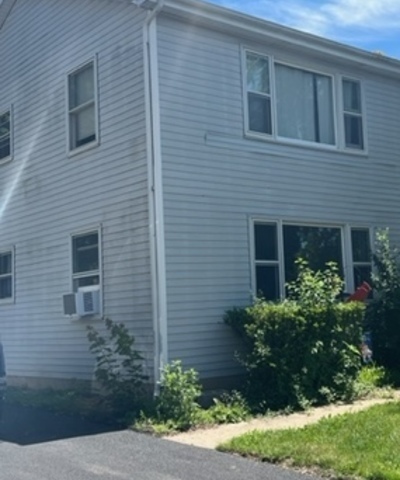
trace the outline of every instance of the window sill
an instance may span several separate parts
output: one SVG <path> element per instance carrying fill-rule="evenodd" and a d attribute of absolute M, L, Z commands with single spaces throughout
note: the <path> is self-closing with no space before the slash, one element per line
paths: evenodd
<path fill-rule="evenodd" d="M 100 141 L 99 140 L 95 140 L 95 141 L 88 143 L 80 147 L 74 148 L 76 149 L 70 150 L 68 152 L 68 157 L 73 157 L 80 154 L 97 147 L 100 145 Z"/>
<path fill-rule="evenodd" d="M 367 150 L 358 150 L 346 148 L 340 148 L 336 145 L 323 144 L 305 141 L 300 141 L 293 139 L 288 139 L 281 137 L 276 137 L 255 133 L 257 132 L 246 131 L 244 135 L 246 139 L 252 140 L 256 140 L 261 142 L 297 148 L 319 150 L 326 152 L 341 154 L 348 154 L 353 156 L 368 157 L 368 153 Z"/>
<path fill-rule="evenodd" d="M 0 165 L 1 165 L 11 162 L 13 160 L 13 156 L 11 155 L 6 157 L 5 157 L 1 159 L 0 160 Z"/>
<path fill-rule="evenodd" d="M 9 298 L 11 299 L 4 299 L 0 300 L 0 307 L 4 305 L 11 305 L 15 303 L 15 302 L 14 298 Z"/>

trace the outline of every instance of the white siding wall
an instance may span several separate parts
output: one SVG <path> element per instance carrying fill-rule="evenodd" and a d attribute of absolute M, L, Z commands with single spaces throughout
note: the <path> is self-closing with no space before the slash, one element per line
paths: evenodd
<path fill-rule="evenodd" d="M 400 90 L 397 82 L 358 71 L 329 61 L 322 63 L 306 56 L 279 50 L 277 45 L 271 47 L 244 42 L 246 46 L 272 54 L 281 60 L 313 68 L 323 72 L 365 77 L 363 83 L 366 98 L 369 156 L 354 155 L 314 148 L 298 147 L 244 138 L 241 72 L 241 41 L 197 26 L 184 26 L 171 19 L 162 18 L 159 28 L 159 44 L 164 194 L 167 266 L 169 351 L 171 358 L 182 358 L 186 363 L 199 369 L 203 376 L 213 377 L 236 373 L 232 356 L 236 346 L 228 327 L 223 324 L 222 317 L 225 309 L 249 303 L 251 280 L 250 266 L 249 217 L 256 216 L 277 219 L 372 226 L 390 226 L 395 236 L 399 234 L 398 214 L 400 198 L 399 180 L 400 122 Z"/>
<path fill-rule="evenodd" d="M 0 110 L 12 103 L 14 122 L 14 158 L 12 162 L 0 166 L 0 248 L 15 245 L 15 305 L 0 305 L 0 332 L 4 345 L 10 375 L 39 377 L 88 379 L 92 377 L 93 363 L 86 339 L 85 322 L 73 322 L 62 314 L 62 295 L 71 291 L 70 233 L 101 225 L 102 232 L 104 313 L 114 320 L 126 322 L 136 336 L 138 347 L 145 352 L 146 364 L 152 372 L 153 349 L 148 232 L 147 176 L 145 138 L 142 29 L 143 13 L 127 3 L 92 0 L 19 0 L 0 32 Z M 71 157 L 67 157 L 66 108 L 66 73 L 97 53 L 98 60 L 100 146 Z M 98 327 L 101 322 L 91 322 Z"/>

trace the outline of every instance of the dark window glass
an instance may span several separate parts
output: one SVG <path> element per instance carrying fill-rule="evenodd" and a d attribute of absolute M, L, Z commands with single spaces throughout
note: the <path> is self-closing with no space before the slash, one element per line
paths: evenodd
<path fill-rule="evenodd" d="M 365 281 L 369 284 L 371 285 L 371 275 L 372 271 L 371 266 L 363 265 L 355 265 L 353 270 L 354 276 L 354 289 L 356 289 Z"/>
<path fill-rule="evenodd" d="M 365 229 L 352 229 L 351 234 L 353 262 L 371 262 L 371 257 L 370 240 L 369 231 Z"/>
<path fill-rule="evenodd" d="M 75 293 L 77 291 L 79 287 L 91 286 L 95 285 L 99 285 L 100 281 L 99 280 L 99 275 L 93 275 L 89 276 L 80 278 L 77 278 L 73 280 L 73 289 Z"/>
<path fill-rule="evenodd" d="M 345 129 L 345 141 L 346 147 L 350 148 L 363 149 L 363 140 L 362 123 L 362 119 L 360 116 L 356 116 L 347 114 L 344 115 Z"/>
<path fill-rule="evenodd" d="M 11 253 L 3 253 L 5 254 L 0 254 L 0 275 L 11 274 L 12 270 L 12 257 Z"/>
<path fill-rule="evenodd" d="M 255 242 L 256 260 L 278 260 L 277 245 L 277 230 L 276 225 L 268 224 L 255 224 Z"/>
<path fill-rule="evenodd" d="M 11 129 L 10 120 L 10 111 L 0 115 L 0 159 L 6 158 L 6 157 L 10 156 L 11 152 L 10 133 Z"/>
<path fill-rule="evenodd" d="M 343 94 L 344 110 L 348 112 L 361 113 L 361 94 L 360 83 L 356 81 L 348 80 L 343 80 Z"/>
<path fill-rule="evenodd" d="M 257 295 L 260 295 L 267 300 L 274 300 L 278 299 L 280 295 L 279 288 L 279 271 L 277 265 L 257 265 L 256 268 L 256 281 Z"/>
<path fill-rule="evenodd" d="M 270 98 L 252 93 L 248 93 L 248 98 L 249 120 L 249 128 L 251 131 L 269 134 L 272 134 L 271 104 Z"/>
<path fill-rule="evenodd" d="M 315 271 L 326 269 L 326 262 L 336 262 L 339 268 L 339 273 L 343 278 L 343 271 L 341 235 L 341 229 L 332 227 L 318 227 L 285 225 L 283 228 L 285 268 L 285 281 L 289 282 L 297 279 L 297 268 L 295 262 L 299 257 L 305 259 L 308 263 L 311 269 Z"/>
<path fill-rule="evenodd" d="M 72 238 L 73 239 L 73 273 L 80 273 L 88 271 L 99 270 L 99 256 L 98 233 L 97 232 Z"/>
<path fill-rule="evenodd" d="M 3 299 L 12 298 L 12 280 L 11 276 L 9 276 L 4 278 L 0 278 L 0 299 Z"/>

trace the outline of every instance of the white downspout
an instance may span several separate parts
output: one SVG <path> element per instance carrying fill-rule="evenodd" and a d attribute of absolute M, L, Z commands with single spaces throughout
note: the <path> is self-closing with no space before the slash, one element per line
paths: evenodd
<path fill-rule="evenodd" d="M 167 321 L 167 313 L 165 259 L 164 222 L 162 172 L 161 137 L 161 130 L 159 102 L 159 86 L 157 40 L 157 26 L 156 19 L 164 4 L 164 0 L 158 0 L 156 6 L 148 13 L 143 26 L 144 58 L 145 93 L 147 154 L 148 174 L 149 222 L 151 270 L 154 340 L 154 395 L 158 395 L 162 369 L 168 362 Z"/>

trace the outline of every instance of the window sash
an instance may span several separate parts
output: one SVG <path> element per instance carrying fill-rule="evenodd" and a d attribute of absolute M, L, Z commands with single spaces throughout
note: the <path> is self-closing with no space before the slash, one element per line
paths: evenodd
<path fill-rule="evenodd" d="M 79 287 L 91 285 L 101 285 L 100 270 L 100 262 L 101 258 L 100 253 L 100 231 L 92 231 L 81 234 L 73 235 L 71 243 L 72 253 L 72 279 L 73 291 L 76 292 Z"/>
<path fill-rule="evenodd" d="M 0 160 L 9 157 L 11 154 L 11 111 L 9 110 L 0 114 Z"/>
<path fill-rule="evenodd" d="M 13 282 L 14 275 L 13 260 L 13 251 L 6 251 L 4 252 L 0 252 L 0 302 L 4 301 L 8 301 L 13 299 L 14 292 L 13 291 L 14 287 Z"/>
<path fill-rule="evenodd" d="M 68 106 L 69 150 L 71 151 L 79 148 L 83 146 L 97 141 L 98 134 L 97 129 L 97 115 L 95 62 L 92 61 L 68 75 Z"/>

